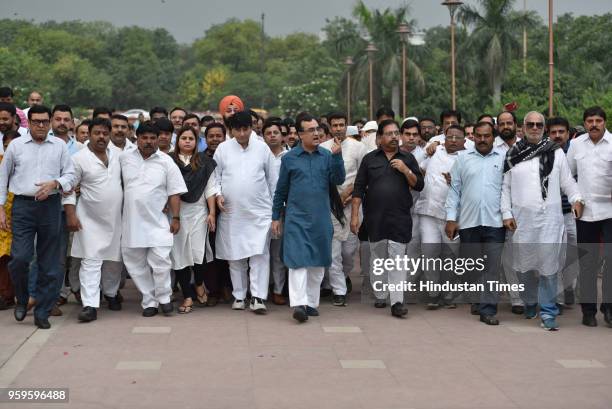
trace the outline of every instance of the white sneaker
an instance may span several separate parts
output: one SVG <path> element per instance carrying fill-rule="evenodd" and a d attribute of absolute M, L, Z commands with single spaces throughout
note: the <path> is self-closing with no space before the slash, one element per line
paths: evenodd
<path fill-rule="evenodd" d="M 250 310 L 257 314 L 265 314 L 267 311 L 266 307 L 262 299 L 253 297 L 252 296 L 250 306 Z"/>
<path fill-rule="evenodd" d="M 245 301 L 243 300 L 237 300 L 237 299 L 233 302 L 232 307 L 232 309 L 235 310 L 243 310 L 246 308 Z"/>

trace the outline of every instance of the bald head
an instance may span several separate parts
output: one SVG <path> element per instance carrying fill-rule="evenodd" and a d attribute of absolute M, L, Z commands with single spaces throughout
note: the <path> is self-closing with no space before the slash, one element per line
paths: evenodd
<path fill-rule="evenodd" d="M 29 95 L 27 101 L 28 106 L 32 107 L 34 105 L 40 105 L 43 103 L 43 99 L 42 95 L 38 92 L 36 91 L 32 91 Z"/>

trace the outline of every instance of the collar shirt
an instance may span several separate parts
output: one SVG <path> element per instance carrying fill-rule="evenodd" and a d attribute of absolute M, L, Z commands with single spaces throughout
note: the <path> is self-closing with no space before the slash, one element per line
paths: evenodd
<path fill-rule="evenodd" d="M 137 147 L 137 145 L 132 142 L 127 138 L 123 149 L 115 145 L 112 141 L 113 140 L 110 141 L 108 146 L 115 154 L 119 155 L 123 152 Z"/>
<path fill-rule="evenodd" d="M 354 184 L 357 173 L 363 158 L 367 152 L 366 146 L 361 142 L 347 136 L 341 143 L 342 153 L 342 157 L 344 162 L 345 172 L 345 182 L 339 187 L 340 193 L 346 190 L 349 186 Z M 330 152 L 335 140 L 331 139 L 319 145 Z"/>
<path fill-rule="evenodd" d="M 509 146 L 506 141 L 501 138 L 500 136 L 496 136 L 494 140 L 494 149 L 496 149 L 500 151 L 504 156 L 510 148 L 510 144 Z M 521 140 L 522 139 L 517 137 L 515 143 Z"/>
<path fill-rule="evenodd" d="M 77 141 L 75 137 L 73 137 L 69 136 L 67 142 L 65 142 L 67 146 L 70 156 L 74 155 L 75 154 L 85 147 L 85 145 Z M 48 134 L 48 137 L 55 137 L 55 136 L 52 130 L 50 130 Z M 56 137 L 59 139 L 63 141 L 64 141 L 61 137 Z"/>
<path fill-rule="evenodd" d="M 465 229 L 479 226 L 502 227 L 501 200 L 501 192 L 503 177 L 503 165 L 505 156 L 494 149 L 484 157 L 475 149 L 458 156 L 451 170 L 451 184 L 445 204 L 447 221 L 458 221 L 460 229 Z"/>
<path fill-rule="evenodd" d="M 390 240 L 401 243 L 408 243 L 412 237 L 412 226 L 411 209 L 413 202 L 409 184 L 405 175 L 391 167 L 390 161 L 382 149 L 378 149 L 369 153 L 364 157 L 355 180 L 354 189 L 352 196 L 360 198 L 368 204 L 364 210 L 364 220 L 366 221 L 369 240 L 373 242 L 384 240 Z M 417 162 L 411 154 L 398 151 L 391 160 L 398 159 L 404 162 L 417 177 L 417 182 L 413 190 L 421 191 L 423 187 L 423 178 Z"/>
<path fill-rule="evenodd" d="M 442 220 L 446 220 L 446 214 L 445 203 L 449 188 L 443 173 L 449 173 L 459 153 L 448 154 L 446 150 L 438 150 L 435 155 L 428 160 L 427 163 L 423 189 L 420 193 L 418 200 L 415 205 L 415 214 L 431 216 Z"/>
<path fill-rule="evenodd" d="M 181 172 L 171 157 L 158 150 L 145 160 L 142 156 L 138 148 L 124 151 L 119 157 L 124 187 L 123 220 L 123 226 L 121 242 L 122 247 L 135 248 L 145 248 L 163 246 L 173 246 L 173 235 L 170 231 L 168 217 L 163 211 L 169 196 L 186 193 L 187 189 Z"/>
<path fill-rule="evenodd" d="M 442 133 L 431 138 L 426 144 L 425 149 L 434 142 L 438 142 L 441 146 L 444 145 L 445 141 L 445 135 Z M 465 138 L 465 142 L 464 146 L 466 151 L 473 150 L 475 149 L 475 143 L 471 140 L 467 138 Z"/>
<path fill-rule="evenodd" d="M 569 167 L 573 175 L 577 177 L 577 181 L 580 192 L 583 196 L 586 203 L 583 214 L 580 220 L 590 222 L 603 220 L 612 218 L 612 134 L 606 130 L 604 135 L 598 143 L 594 144 L 588 134 L 583 134 L 571 142 L 567 155 Z"/>
<path fill-rule="evenodd" d="M 279 154 L 277 155 L 272 154 L 273 159 L 272 160 L 271 173 L 272 171 L 272 188 L 271 192 L 273 197 L 274 193 L 280 173 L 280 169 L 282 161 L 282 157 L 290 151 L 285 150 L 281 150 Z"/>
<path fill-rule="evenodd" d="M 43 142 L 39 144 L 32 139 L 31 134 L 27 134 L 16 139 L 10 143 L 0 166 L 0 206 L 6 202 L 8 190 L 16 195 L 35 196 L 39 188 L 36 184 L 42 182 L 55 180 L 59 182 L 63 191 L 70 191 L 74 185 L 74 168 L 66 144 L 59 138 L 47 136 Z"/>
<path fill-rule="evenodd" d="M 121 183 L 121 172 L 118 154 L 107 148 L 108 167 L 103 162 L 87 147 L 71 157 L 74 164 L 76 179 L 75 183 L 80 185 L 80 195 L 77 203 L 75 193 L 62 199 L 62 204 L 69 204 L 76 205 L 76 214 L 84 229 L 75 232 L 70 255 L 74 257 L 101 260 L 121 261 L 120 252 L 121 228 L 121 216 L 123 196 L 123 191 Z"/>

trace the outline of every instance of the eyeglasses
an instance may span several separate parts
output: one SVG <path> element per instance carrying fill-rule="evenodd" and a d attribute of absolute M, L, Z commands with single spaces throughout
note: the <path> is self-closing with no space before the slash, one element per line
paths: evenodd
<path fill-rule="evenodd" d="M 400 136 L 400 132 L 398 131 L 390 131 L 392 132 L 387 132 L 383 133 L 383 136 L 388 137 L 396 136 Z"/>
<path fill-rule="evenodd" d="M 320 133 L 322 132 L 322 128 L 320 127 L 315 127 L 317 128 L 312 128 L 304 129 L 303 132 L 306 133 L 314 134 L 315 132 Z"/>
<path fill-rule="evenodd" d="M 44 127 L 49 126 L 50 122 L 50 120 L 46 119 L 48 120 L 31 120 L 29 121 L 32 126 Z"/>
<path fill-rule="evenodd" d="M 542 122 L 525 122 L 525 125 L 528 129 L 536 127 L 538 129 L 543 129 L 544 127 L 544 123 Z"/>
<path fill-rule="evenodd" d="M 403 135 L 407 137 L 418 137 L 421 135 L 417 132 L 404 132 Z"/>

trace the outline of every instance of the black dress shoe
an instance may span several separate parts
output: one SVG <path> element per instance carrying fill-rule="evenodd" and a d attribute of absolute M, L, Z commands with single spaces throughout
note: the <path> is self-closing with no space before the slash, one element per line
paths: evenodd
<path fill-rule="evenodd" d="M 333 293 L 332 289 L 322 288 L 320 291 L 320 296 L 321 298 L 325 298 L 331 296 Z"/>
<path fill-rule="evenodd" d="M 524 306 L 520 305 L 513 305 L 511 309 L 512 314 L 519 315 L 523 315 L 525 311 L 525 310 Z"/>
<path fill-rule="evenodd" d="M 345 283 L 346 281 L 347 293 L 348 294 L 352 292 L 352 282 L 349 276 L 346 276 Z"/>
<path fill-rule="evenodd" d="M 104 298 L 107 300 L 108 309 L 114 311 L 118 311 L 122 309 L 122 307 L 121 300 L 120 302 L 118 296 L 112 297 L 106 296 L 105 294 Z"/>
<path fill-rule="evenodd" d="M 167 303 L 165 304 L 160 304 L 160 309 L 161 307 L 162 313 L 166 316 L 173 316 L 174 306 L 172 303 Z"/>
<path fill-rule="evenodd" d="M 306 312 L 308 316 L 319 316 L 319 312 L 318 309 L 308 306 L 306 306 Z"/>
<path fill-rule="evenodd" d="M 78 316 L 78 320 L 82 322 L 88 322 L 93 321 L 97 319 L 97 310 L 93 307 L 89 306 L 85 306 L 79 314 Z"/>
<path fill-rule="evenodd" d="M 499 321 L 495 316 L 491 315 L 480 315 L 480 321 L 488 325 L 499 325 Z"/>
<path fill-rule="evenodd" d="M 333 303 L 331 303 L 335 306 L 346 306 L 346 296 L 344 295 L 334 295 L 333 298 Z"/>
<path fill-rule="evenodd" d="M 35 317 L 34 320 L 34 324 L 40 329 L 49 329 L 51 326 L 47 318 L 39 318 Z"/>
<path fill-rule="evenodd" d="M 158 314 L 158 308 L 152 307 L 147 307 L 149 308 L 145 308 L 142 313 L 143 317 L 152 317 Z"/>
<path fill-rule="evenodd" d="M 400 318 L 401 318 L 408 314 L 408 310 L 404 304 L 400 302 L 396 302 L 398 303 L 393 304 L 391 308 L 391 312 L 392 316 Z"/>
<path fill-rule="evenodd" d="M 590 327 L 597 327 L 598 324 L 596 318 L 594 314 L 590 314 L 588 315 L 583 315 L 582 322 L 583 325 Z"/>
<path fill-rule="evenodd" d="M 470 311 L 471 315 L 480 315 L 480 305 L 477 303 L 472 303 L 470 307 Z"/>
<path fill-rule="evenodd" d="M 14 316 L 17 321 L 22 321 L 25 319 L 27 312 L 27 308 L 25 305 L 17 304 L 15 306 L 14 312 Z"/>
<path fill-rule="evenodd" d="M 124 299 L 119 290 L 118 290 L 115 298 L 116 298 L 119 303 L 121 303 L 125 300 Z"/>
<path fill-rule="evenodd" d="M 374 304 L 374 307 L 377 308 L 386 308 L 386 304 L 387 305 L 385 300 L 376 300 Z"/>
<path fill-rule="evenodd" d="M 299 307 L 294 308 L 293 318 L 299 322 L 302 323 L 308 320 L 308 316 L 306 310 L 306 308 L 302 306 L 297 306 Z"/>

